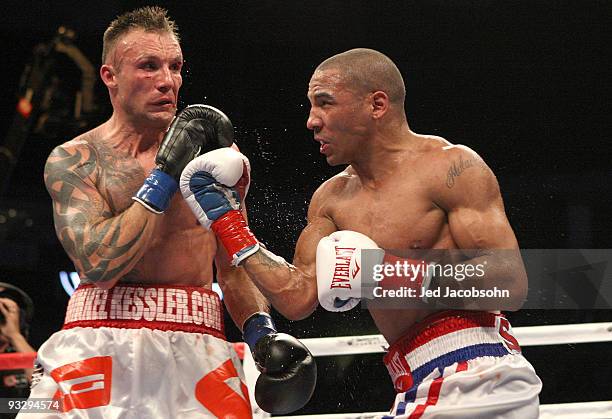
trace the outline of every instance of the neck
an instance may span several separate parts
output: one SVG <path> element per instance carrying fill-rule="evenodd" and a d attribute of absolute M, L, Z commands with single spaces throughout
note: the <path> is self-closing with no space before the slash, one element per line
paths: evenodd
<path fill-rule="evenodd" d="M 165 134 L 166 128 L 154 127 L 143 124 L 136 124 L 121 117 L 114 112 L 110 119 L 104 125 L 105 137 L 109 139 L 113 148 L 125 150 L 135 157 L 142 153 L 150 151 L 153 147 L 156 151 Z"/>
<path fill-rule="evenodd" d="M 368 141 L 363 150 L 355 160 L 351 162 L 351 166 L 355 171 L 365 186 L 375 187 L 390 175 L 396 174 L 396 169 L 405 159 L 406 153 L 410 153 L 416 150 L 418 139 L 416 134 L 410 130 L 407 124 L 403 124 L 397 127 L 379 131 Z"/>

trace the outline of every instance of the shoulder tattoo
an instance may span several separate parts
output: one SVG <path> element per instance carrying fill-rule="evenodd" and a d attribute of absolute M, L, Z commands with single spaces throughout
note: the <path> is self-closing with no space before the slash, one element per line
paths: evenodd
<path fill-rule="evenodd" d="M 446 185 L 449 189 L 454 187 L 456 183 L 457 178 L 466 170 L 473 167 L 477 164 L 477 160 L 474 158 L 465 159 L 460 154 L 459 158 L 452 161 L 448 169 L 446 177 Z"/>

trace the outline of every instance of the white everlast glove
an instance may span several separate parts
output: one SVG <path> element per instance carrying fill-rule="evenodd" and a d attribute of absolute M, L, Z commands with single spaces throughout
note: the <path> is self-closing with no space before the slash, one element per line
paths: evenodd
<path fill-rule="evenodd" d="M 361 249 L 380 249 L 376 243 L 364 234 L 351 231 L 337 231 L 319 241 L 316 257 L 316 271 L 319 302 L 324 309 L 337 312 L 350 310 L 358 304 L 361 298 Z M 380 260 L 382 260 L 384 253 L 381 248 Z"/>

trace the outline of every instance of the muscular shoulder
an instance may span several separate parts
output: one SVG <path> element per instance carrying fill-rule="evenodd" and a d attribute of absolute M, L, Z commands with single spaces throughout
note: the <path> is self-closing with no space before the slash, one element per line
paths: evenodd
<path fill-rule="evenodd" d="M 45 182 L 48 189 L 54 183 L 60 180 L 69 181 L 69 178 L 76 176 L 81 179 L 89 178 L 92 179 L 95 175 L 97 155 L 94 139 L 97 135 L 94 129 L 83 134 L 54 148 L 47 159 L 45 166 Z"/>
<path fill-rule="evenodd" d="M 327 180 L 317 188 L 312 197 L 309 207 L 308 214 L 309 218 L 316 215 L 323 216 L 327 216 L 333 204 L 350 186 L 356 175 L 350 166 L 344 170 Z"/>
<path fill-rule="evenodd" d="M 434 201 L 442 207 L 448 209 L 468 203 L 488 202 L 498 198 L 500 194 L 496 177 L 490 168 L 476 152 L 467 146 L 448 143 L 435 148 L 431 152 L 431 166 L 432 190 L 434 194 Z"/>
<path fill-rule="evenodd" d="M 73 156 L 78 156 L 79 160 L 88 161 L 91 155 L 95 158 L 96 150 L 95 139 L 98 135 L 96 129 L 93 129 L 74 138 L 62 144 L 55 147 L 50 154 L 47 160 L 47 164 L 57 158 L 64 158 L 68 155 Z M 85 156 L 85 159 L 81 158 Z"/>

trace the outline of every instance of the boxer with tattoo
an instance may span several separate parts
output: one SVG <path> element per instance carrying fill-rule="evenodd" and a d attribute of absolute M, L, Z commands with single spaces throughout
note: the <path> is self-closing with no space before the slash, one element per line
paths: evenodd
<path fill-rule="evenodd" d="M 218 245 L 214 233 L 203 230 L 182 197 L 177 193 L 179 176 L 188 162 L 198 155 L 217 149 L 233 147 L 233 125 L 220 110 L 204 105 L 192 105 L 176 115 L 183 62 L 177 27 L 160 7 L 146 7 L 118 16 L 104 33 L 101 78 L 108 89 L 114 113 L 107 122 L 53 149 L 45 168 L 45 182 L 52 199 L 56 234 L 80 274 L 81 284 L 69 301 L 64 328 L 52 336 L 37 352 L 42 374 L 35 378 L 31 398 L 53 398 L 60 401 L 62 417 L 132 417 L 136 418 L 251 417 L 251 409 L 240 362 L 231 345 L 226 342 L 223 327 L 223 304 L 212 290 L 213 264 L 231 317 L 242 330 L 263 368 L 255 393 L 262 409 L 285 414 L 306 404 L 314 388 L 317 370 L 309 351 L 295 338 L 275 331 L 266 300 L 240 268 L 230 266 L 224 248 Z M 299 396 L 277 391 L 278 387 L 286 388 L 302 387 Z M 250 180 L 246 172 L 241 183 L 244 196 Z"/>

